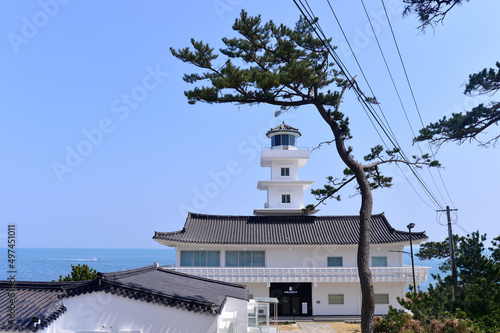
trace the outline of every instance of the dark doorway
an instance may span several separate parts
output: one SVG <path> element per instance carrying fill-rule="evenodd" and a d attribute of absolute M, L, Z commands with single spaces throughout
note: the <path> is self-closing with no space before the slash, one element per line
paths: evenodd
<path fill-rule="evenodd" d="M 312 316 L 312 294 L 311 283 L 271 283 L 270 288 L 270 297 L 275 297 L 279 300 L 278 309 L 278 316 Z M 272 310 L 271 312 L 272 316 L 274 314 Z"/>

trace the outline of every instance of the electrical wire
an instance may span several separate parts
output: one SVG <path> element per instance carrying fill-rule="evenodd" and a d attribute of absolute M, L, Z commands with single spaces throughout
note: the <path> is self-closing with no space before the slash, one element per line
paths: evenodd
<path fill-rule="evenodd" d="M 402 66 L 411 95 L 417 112 L 419 117 L 422 128 L 426 127 L 423 122 L 422 116 L 415 97 L 412 86 L 410 82 L 408 74 L 400 51 L 390 19 L 385 5 L 384 0 L 381 1 L 387 21 L 389 25 L 395 46 Z M 453 207 L 455 206 L 443 178 L 439 168 L 437 170 L 446 193 Z M 435 152 L 429 142 L 428 145 L 431 152 L 433 158 L 435 158 Z M 417 141 L 417 145 L 421 151 L 420 146 Z M 436 184 L 436 187 L 439 192 L 439 188 Z M 415 137 L 415 135 L 412 130 L 413 137 Z M 431 173 L 432 178 L 434 182 L 434 180 Z"/>
<path fill-rule="evenodd" d="M 307 7 L 303 4 L 302 0 L 297 0 L 301 2 L 302 7 L 294 0 L 294 2 L 319 38 L 328 50 L 330 54 L 339 67 L 341 71 L 347 78 L 352 80 L 352 77 L 343 63 L 336 53 L 334 48 L 326 41 L 328 41 L 321 27 L 315 19 L 314 13 L 306 0 Z M 366 101 L 366 96 L 358 89 L 360 88 L 355 85 L 353 91 L 354 91 L 365 111 L 371 115 L 394 146 L 400 148 L 400 153 L 403 159 L 408 162 L 409 161 L 397 142 L 394 137 L 390 136 L 391 131 L 385 128 L 378 116 L 371 106 Z M 410 166 L 410 169 L 430 199 L 439 207 L 441 207 L 441 205 L 437 199 L 414 168 Z M 356 60 L 362 74 L 364 74 L 360 65 L 344 32 L 343 33 L 345 38 Z M 329 1 L 328 2 L 333 13 L 336 18 L 337 22 L 343 31 L 342 27 Z M 368 81 L 364 75 L 365 82 L 369 85 Z"/>

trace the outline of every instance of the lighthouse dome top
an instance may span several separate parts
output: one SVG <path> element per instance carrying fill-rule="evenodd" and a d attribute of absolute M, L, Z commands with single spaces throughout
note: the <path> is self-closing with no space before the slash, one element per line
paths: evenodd
<path fill-rule="evenodd" d="M 270 138 L 278 134 L 290 134 L 297 138 L 301 136 L 301 134 L 298 129 L 288 125 L 283 121 L 283 123 L 275 127 L 270 129 L 266 134 L 267 137 Z"/>

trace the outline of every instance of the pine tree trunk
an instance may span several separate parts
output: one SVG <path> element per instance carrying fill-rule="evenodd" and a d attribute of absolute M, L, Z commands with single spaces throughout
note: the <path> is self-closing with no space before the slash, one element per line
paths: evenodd
<path fill-rule="evenodd" d="M 374 325 L 373 323 L 375 304 L 373 283 L 370 265 L 371 218 L 373 203 L 373 199 L 369 182 L 366 174 L 361 163 L 355 160 L 346 149 L 343 134 L 337 122 L 329 115 L 321 104 L 317 103 L 315 105 L 324 119 L 329 125 L 335 138 L 336 149 L 339 155 L 348 168 L 354 173 L 361 193 L 360 224 L 357 259 L 358 271 L 360 282 L 362 297 L 361 320 L 361 329 L 362 333 L 372 333 Z"/>
<path fill-rule="evenodd" d="M 357 258 L 358 270 L 362 295 L 361 322 L 361 328 L 363 333 L 373 332 L 373 322 L 375 306 L 374 297 L 374 291 L 371 271 L 370 270 L 370 247 L 371 225 L 371 216 L 373 204 L 373 200 L 370 187 L 364 171 L 363 173 L 362 177 L 357 177 L 358 183 L 360 187 L 361 193 L 360 227 Z"/>

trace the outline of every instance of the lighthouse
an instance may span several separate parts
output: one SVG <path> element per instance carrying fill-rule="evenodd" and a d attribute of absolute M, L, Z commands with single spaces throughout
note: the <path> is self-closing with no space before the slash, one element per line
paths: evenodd
<path fill-rule="evenodd" d="M 267 201 L 262 209 L 255 209 L 253 214 L 258 216 L 267 215 L 304 215 L 304 191 L 312 185 L 314 181 L 299 180 L 299 168 L 304 167 L 310 156 L 310 152 L 308 148 L 303 148 L 297 147 L 297 140 L 301 135 L 298 129 L 283 123 L 269 130 L 266 135 L 271 141 L 271 147 L 266 147 L 262 149 L 261 156 L 261 167 L 269 167 L 271 171 L 271 180 L 258 181 L 257 188 L 267 192 Z M 307 215 L 315 214 L 318 210 L 312 210 Z"/>

